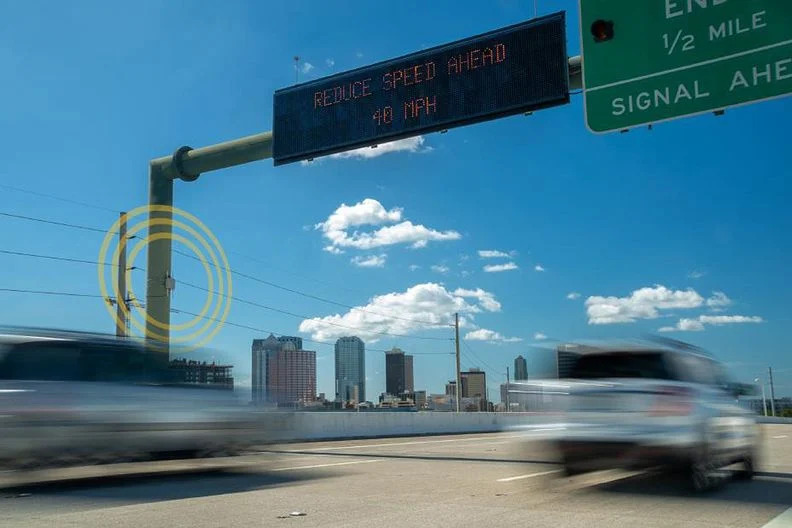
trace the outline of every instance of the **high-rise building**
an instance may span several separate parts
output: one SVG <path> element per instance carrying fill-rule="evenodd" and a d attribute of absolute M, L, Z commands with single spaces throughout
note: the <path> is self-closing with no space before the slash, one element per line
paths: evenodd
<path fill-rule="evenodd" d="M 413 359 L 413 355 L 405 355 L 405 373 L 404 377 L 405 381 L 405 391 L 410 393 L 414 392 L 414 380 Z"/>
<path fill-rule="evenodd" d="M 303 350 L 303 341 L 301 337 L 291 336 L 277 336 L 277 341 L 283 344 L 288 343 L 294 343 L 294 350 Z"/>
<path fill-rule="evenodd" d="M 396 396 L 401 394 L 406 390 L 405 373 L 405 353 L 400 349 L 396 347 L 386 353 L 386 393 Z"/>
<path fill-rule="evenodd" d="M 252 399 L 255 404 L 267 402 L 268 363 L 271 355 L 281 349 L 282 344 L 271 334 L 267 339 L 254 339 L 252 345 Z"/>
<path fill-rule="evenodd" d="M 335 346 L 335 372 L 336 398 L 343 402 L 354 401 L 358 402 L 366 401 L 365 362 L 365 344 L 361 339 L 355 336 L 342 337 L 337 340 Z"/>
<path fill-rule="evenodd" d="M 456 381 L 452 381 L 454 380 L 448 382 L 445 386 L 445 395 L 448 396 L 456 397 Z"/>
<path fill-rule="evenodd" d="M 477 368 L 473 368 L 468 371 L 460 372 L 462 385 L 461 398 L 481 398 L 486 400 L 487 396 L 486 389 L 486 376 L 485 372 Z"/>
<path fill-rule="evenodd" d="M 575 365 L 581 354 L 587 347 L 574 344 L 568 344 L 564 345 L 559 345 L 556 350 L 556 374 L 559 379 L 569 378 Z"/>
<path fill-rule="evenodd" d="M 514 381 L 523 381 L 528 379 L 527 370 L 527 361 L 523 356 L 519 355 L 514 361 Z"/>
<path fill-rule="evenodd" d="M 253 403 L 292 404 L 310 402 L 316 398 L 316 352 L 295 348 L 303 342 L 297 337 L 283 336 L 279 339 L 271 335 L 266 339 L 253 340 L 252 351 L 253 381 Z"/>

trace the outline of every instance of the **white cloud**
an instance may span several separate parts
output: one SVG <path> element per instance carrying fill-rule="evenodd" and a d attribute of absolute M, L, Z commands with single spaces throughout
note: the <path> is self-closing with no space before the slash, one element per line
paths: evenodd
<path fill-rule="evenodd" d="M 566 295 L 567 300 L 568 299 L 571 300 L 575 300 L 579 298 L 580 298 L 581 294 L 577 292 L 571 292 Z"/>
<path fill-rule="evenodd" d="M 396 152 L 424 153 L 429 152 L 433 149 L 428 146 L 424 146 L 425 140 L 424 136 L 417 136 L 380 144 L 375 147 L 364 147 L 334 154 L 330 155 L 329 158 L 338 159 L 346 159 L 350 158 L 367 159 L 378 157 L 385 154 Z"/>
<path fill-rule="evenodd" d="M 299 326 L 299 331 L 310 334 L 313 339 L 325 341 L 352 334 L 356 335 L 370 343 L 383 337 L 378 332 L 407 335 L 423 330 L 443 328 L 450 329 L 455 311 L 460 313 L 460 326 L 471 328 L 469 318 L 478 313 L 490 310 L 497 302 L 490 292 L 475 290 L 477 296 L 464 296 L 447 290 L 442 285 L 430 282 L 415 285 L 402 292 L 394 292 L 374 297 L 365 305 L 352 308 L 345 313 L 305 319 Z"/>
<path fill-rule="evenodd" d="M 661 285 L 653 287 L 646 287 L 633 291 L 628 297 L 600 296 L 589 296 L 585 302 L 589 324 L 608 324 L 633 322 L 638 319 L 651 319 L 659 317 L 659 310 L 679 308 L 693 308 L 700 307 L 704 302 L 704 298 L 693 289 L 673 291 Z"/>
<path fill-rule="evenodd" d="M 501 272 L 519 269 L 519 267 L 513 262 L 508 262 L 508 263 L 493 265 L 485 265 L 482 270 L 489 273 L 497 272 Z"/>
<path fill-rule="evenodd" d="M 460 273 L 461 276 L 464 277 L 468 277 L 471 273 L 470 271 L 466 270 L 462 270 Z"/>
<path fill-rule="evenodd" d="M 728 315 L 719 315 L 715 316 L 709 315 L 702 315 L 696 318 L 681 318 L 675 326 L 669 326 L 661 327 L 658 331 L 662 332 L 685 331 L 701 331 L 705 329 L 705 325 L 719 326 L 729 324 L 760 323 L 764 322 L 762 318 L 758 316 Z"/>
<path fill-rule="evenodd" d="M 715 291 L 711 297 L 706 300 L 706 305 L 716 311 L 723 308 L 732 305 L 732 300 L 723 292 L 719 291 Z"/>
<path fill-rule="evenodd" d="M 478 250 L 478 254 L 480 258 L 508 258 L 512 255 L 509 253 L 497 250 Z"/>
<path fill-rule="evenodd" d="M 497 331 L 481 328 L 468 332 L 464 337 L 465 340 L 478 341 L 484 341 L 494 343 L 502 343 L 519 342 L 523 339 L 516 337 L 505 337 Z"/>
<path fill-rule="evenodd" d="M 698 279 L 704 277 L 706 274 L 706 272 L 702 271 L 693 270 L 687 274 L 687 277 L 691 279 Z"/>
<path fill-rule="evenodd" d="M 442 265 L 431 265 L 430 269 L 435 272 L 444 274 L 448 272 L 449 270 L 448 266 Z"/>
<path fill-rule="evenodd" d="M 384 267 L 386 261 L 387 255 L 385 254 L 378 255 L 370 255 L 365 257 L 359 256 L 355 256 L 349 261 L 356 266 L 361 267 L 375 267 L 380 268 Z"/>
<path fill-rule="evenodd" d="M 545 270 L 546 269 L 542 266 L 538 264 L 536 266 L 535 264 L 534 270 L 538 272 L 544 272 Z"/>
<path fill-rule="evenodd" d="M 425 247 L 429 241 L 457 240 L 462 236 L 454 230 L 439 231 L 402 219 L 402 208 L 386 210 L 378 200 L 367 198 L 351 206 L 342 203 L 325 221 L 315 225 L 315 229 L 322 231 L 324 237 L 331 242 L 326 251 L 335 252 L 344 247 L 352 247 L 365 250 L 380 247 L 399 244 L 410 244 L 414 248 Z M 400 222 L 393 225 L 385 226 L 370 232 L 349 231 L 351 227 L 367 226 L 375 226 L 395 222 Z"/>
<path fill-rule="evenodd" d="M 344 251 L 334 246 L 325 246 L 322 250 L 333 254 L 342 254 L 345 252 Z"/>
<path fill-rule="evenodd" d="M 415 271 L 421 268 L 421 266 L 419 265 L 413 264 L 409 266 L 410 271 Z"/>
<path fill-rule="evenodd" d="M 535 340 L 543 340 L 547 339 L 547 336 L 544 334 L 540 332 L 536 332 L 533 337 L 534 337 Z"/>
<path fill-rule="evenodd" d="M 328 68 L 332 68 L 335 64 L 335 63 L 334 59 L 330 58 L 325 59 L 325 63 Z"/>
<path fill-rule="evenodd" d="M 314 67 L 311 63 L 305 61 L 302 65 L 301 70 L 303 74 L 307 74 L 308 73 L 315 68 Z"/>
<path fill-rule="evenodd" d="M 454 295 L 462 297 L 470 297 L 478 299 L 482 307 L 486 310 L 492 312 L 499 312 L 501 309 L 501 305 L 495 298 L 493 294 L 480 288 L 473 290 L 458 288 L 453 293 Z"/>

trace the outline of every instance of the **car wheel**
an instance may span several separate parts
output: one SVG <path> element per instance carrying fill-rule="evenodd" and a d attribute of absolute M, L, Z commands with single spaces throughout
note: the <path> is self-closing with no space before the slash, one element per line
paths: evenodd
<path fill-rule="evenodd" d="M 743 467 L 735 473 L 735 477 L 740 480 L 750 480 L 754 477 L 755 473 L 755 458 L 753 453 L 747 453 L 743 458 L 741 462 Z"/>
<path fill-rule="evenodd" d="M 705 446 L 700 452 L 696 454 L 690 462 L 688 468 L 688 477 L 691 488 L 696 492 L 704 492 L 714 487 L 716 481 L 712 474 L 713 467 L 713 463 L 708 451 Z"/>

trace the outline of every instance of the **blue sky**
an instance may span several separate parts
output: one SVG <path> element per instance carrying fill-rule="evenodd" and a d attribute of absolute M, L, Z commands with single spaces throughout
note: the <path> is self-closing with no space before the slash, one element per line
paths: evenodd
<path fill-rule="evenodd" d="M 269 160 L 204 175 L 195 183 L 175 182 L 175 205 L 197 215 L 219 238 L 234 269 L 277 284 L 393 318 L 378 323 L 372 317 L 236 276 L 234 295 L 278 309 L 358 328 L 350 334 L 383 331 L 408 337 L 368 336 L 371 349 L 400 347 L 415 356 L 415 387 L 439 393 L 453 373 L 452 341 L 452 332 L 403 320 L 451 317 L 445 309 L 461 309 L 465 321 L 462 367 L 485 367 L 492 392 L 517 353 L 528 357 L 531 374 L 547 373 L 551 340 L 634 337 L 666 327 L 684 330 L 664 334 L 703 346 L 729 364 L 736 377 L 748 381 L 775 367 L 777 394 L 792 394 L 792 361 L 788 342 L 792 216 L 787 130 L 792 104 L 788 98 L 730 110 L 723 117 L 702 116 L 615 135 L 594 136 L 585 129 L 581 96 L 576 95 L 570 105 L 408 140 L 375 157 L 350 156 L 274 168 Z M 294 82 L 293 55 L 303 57 L 301 80 L 315 78 L 526 20 L 534 13 L 530 2 L 502 1 L 485 4 L 456 2 L 408 3 L 398 8 L 349 2 L 227 2 L 54 3 L 40 1 L 8 3 L 0 24 L 0 65 L 7 74 L 0 86 L 0 184 L 84 202 L 80 205 L 0 187 L 0 211 L 108 229 L 118 213 L 147 203 L 147 161 L 185 144 L 196 147 L 272 129 L 272 92 Z M 112 331 L 113 324 L 99 299 L 0 293 L 0 323 Z M 96 260 L 102 234 L 10 218 L 0 216 L 0 249 Z M 98 293 L 95 266 L 0 254 L 0 288 Z M 302 324 L 300 318 L 234 302 L 229 322 L 332 342 L 338 329 L 320 320 Z M 251 340 L 264 334 L 226 325 L 211 345 L 217 356 L 233 362 L 239 383 L 249 383 Z M 577 2 L 539 0 L 539 14 L 568 10 L 568 52 L 578 54 Z M 332 347 L 316 343 L 319 391 L 333 392 Z M 384 390 L 384 353 L 368 352 L 369 399 Z M 175 279 L 206 284 L 198 263 L 175 256 Z M 203 294 L 178 285 L 172 306 L 197 312 Z M 355 235 L 397 225 L 408 234 L 400 242 L 381 231 L 367 250 Z M 486 273 L 484 266 L 511 263 L 518 269 Z M 481 250 L 507 253 L 506 257 L 481 258 Z M 142 297 L 144 276 L 136 273 L 134 285 Z M 353 260 L 382 266 L 357 267 Z"/>

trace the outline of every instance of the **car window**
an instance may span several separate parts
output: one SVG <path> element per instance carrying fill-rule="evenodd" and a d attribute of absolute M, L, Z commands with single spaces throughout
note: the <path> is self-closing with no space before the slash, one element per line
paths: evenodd
<path fill-rule="evenodd" d="M 584 379 L 611 378 L 637 378 L 660 379 L 671 379 L 671 374 L 668 368 L 663 354 L 659 352 L 615 352 L 599 354 L 588 354 L 581 356 L 572 370 L 571 378 Z"/>
<path fill-rule="evenodd" d="M 677 358 L 677 363 L 679 367 L 679 371 L 680 378 L 684 381 L 709 385 L 715 385 L 717 381 L 714 362 L 709 359 L 689 354 L 680 354 Z"/>
<path fill-rule="evenodd" d="M 79 362 L 80 352 L 79 347 L 73 343 L 34 342 L 13 346 L 0 361 L 0 379 L 32 379 L 49 381 L 58 380 L 72 381 L 80 379 L 80 366 Z"/>

